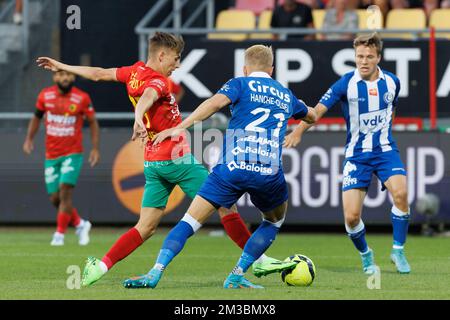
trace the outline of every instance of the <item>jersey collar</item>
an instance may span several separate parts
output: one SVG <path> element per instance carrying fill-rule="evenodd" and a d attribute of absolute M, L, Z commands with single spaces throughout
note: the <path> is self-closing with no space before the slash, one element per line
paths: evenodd
<path fill-rule="evenodd" d="M 265 72 L 259 71 L 254 71 L 256 72 L 252 72 L 248 77 L 258 77 L 267 78 L 271 78 L 271 76 Z"/>
<path fill-rule="evenodd" d="M 377 81 L 377 80 L 381 79 L 385 80 L 385 75 L 379 66 L 377 68 L 379 73 L 378 76 L 379 77 L 375 80 L 373 81 Z M 355 69 L 355 76 L 357 80 L 357 81 L 361 81 L 361 80 L 365 81 L 367 80 L 363 80 L 358 70 L 359 69 Z"/>

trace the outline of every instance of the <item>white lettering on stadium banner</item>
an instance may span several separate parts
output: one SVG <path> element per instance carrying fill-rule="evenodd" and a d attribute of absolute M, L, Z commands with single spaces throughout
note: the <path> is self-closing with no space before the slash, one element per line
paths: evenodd
<path fill-rule="evenodd" d="M 341 187 L 343 178 L 341 165 L 344 153 L 342 147 L 333 147 L 328 150 L 321 147 L 316 146 L 307 148 L 300 153 L 298 149 L 283 149 L 284 163 L 289 159 L 289 165 L 284 167 L 285 178 L 290 190 L 290 204 L 294 207 L 305 207 L 318 208 L 322 206 L 341 207 Z M 427 188 L 439 184 L 444 177 L 445 161 L 443 152 L 439 149 L 434 147 L 408 147 L 404 159 L 407 171 L 408 185 L 408 199 L 409 203 L 427 194 Z M 379 207 L 388 201 L 392 204 L 392 200 L 388 193 L 381 191 L 381 184 L 379 180 L 374 194 L 369 193 L 365 200 L 365 206 L 371 208 Z M 248 197 L 243 196 L 238 202 L 238 206 L 253 206 Z"/>

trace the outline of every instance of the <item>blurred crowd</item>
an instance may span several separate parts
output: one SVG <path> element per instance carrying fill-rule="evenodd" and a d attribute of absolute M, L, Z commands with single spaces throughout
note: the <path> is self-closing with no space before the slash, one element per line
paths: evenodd
<path fill-rule="evenodd" d="M 325 12 L 322 24 L 319 28 L 326 29 L 358 29 L 359 25 L 357 9 L 366 9 L 372 6 L 381 13 L 381 25 L 385 25 L 386 18 L 389 11 L 393 9 L 423 8 L 428 23 L 432 10 L 440 8 L 450 8 L 450 0 L 271 0 L 262 0 L 258 1 L 252 0 L 233 0 L 229 2 L 231 8 L 238 8 L 244 6 L 251 7 L 253 3 L 258 3 L 260 7 L 264 1 L 268 9 L 272 10 L 271 28 L 318 28 L 318 25 L 314 26 L 313 11 L 322 11 L 314 9 L 324 9 Z M 324 39 L 343 39 L 352 37 L 352 34 L 332 34 L 322 35 Z M 288 37 L 304 38 L 306 39 L 314 37 L 311 35 L 292 35 Z"/>
<path fill-rule="evenodd" d="M 15 24 L 20 25 L 22 22 L 23 1 L 21 0 L 15 0 L 15 5 L 14 12 L 12 18 L 12 19 Z M 7 5 L 7 1 L 5 0 L 0 0 L 0 11 Z"/>

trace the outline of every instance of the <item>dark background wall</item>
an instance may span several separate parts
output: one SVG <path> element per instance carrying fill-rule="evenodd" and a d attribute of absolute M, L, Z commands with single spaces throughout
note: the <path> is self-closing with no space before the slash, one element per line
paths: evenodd
<path fill-rule="evenodd" d="M 156 0 L 93 0 L 61 0 L 60 19 L 61 60 L 70 64 L 82 64 L 105 67 L 114 67 L 132 64 L 138 60 L 138 37 L 133 29 L 156 2 Z M 115 83 L 93 83 L 79 78 L 76 85 L 90 93 L 97 110 L 111 112 L 123 112 L 130 109 L 129 101 L 123 86 Z M 69 16 L 66 12 L 68 5 L 77 4 L 81 10 L 81 30 L 69 30 L 66 26 L 66 21 Z M 172 1 L 168 0 L 166 5 L 149 26 L 157 26 L 172 12 Z M 183 22 L 187 19 L 203 0 L 190 0 L 183 10 Z M 227 8 L 231 1 L 216 1 L 215 9 L 217 11 Z M 198 19 L 194 22 L 193 27 L 204 27 L 205 15 L 200 15 Z M 190 37 L 185 37 L 187 41 Z"/>

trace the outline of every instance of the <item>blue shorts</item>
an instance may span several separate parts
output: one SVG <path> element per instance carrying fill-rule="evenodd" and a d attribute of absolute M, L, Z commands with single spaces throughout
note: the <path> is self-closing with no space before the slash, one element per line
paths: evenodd
<path fill-rule="evenodd" d="M 277 207 L 283 203 L 288 199 L 288 190 L 284 175 L 282 170 L 277 170 L 276 174 L 270 175 L 268 174 L 264 175 L 258 172 L 254 172 L 238 168 L 231 170 L 225 164 L 219 164 L 214 168 L 200 189 L 197 194 L 215 206 L 229 208 L 238 201 L 241 196 L 245 193 L 249 193 L 251 202 L 262 212 L 267 212 Z"/>
<path fill-rule="evenodd" d="M 387 152 L 373 153 L 369 155 L 364 155 L 364 157 L 345 159 L 343 163 L 343 176 L 342 191 L 359 188 L 368 188 L 372 178 L 372 174 L 375 174 L 382 183 L 382 190 L 383 192 L 386 188 L 384 184 L 391 176 L 398 175 L 406 175 L 406 171 L 398 151 L 395 150 Z"/>

